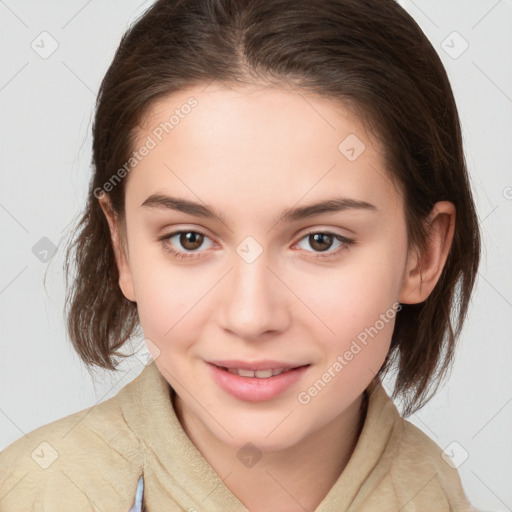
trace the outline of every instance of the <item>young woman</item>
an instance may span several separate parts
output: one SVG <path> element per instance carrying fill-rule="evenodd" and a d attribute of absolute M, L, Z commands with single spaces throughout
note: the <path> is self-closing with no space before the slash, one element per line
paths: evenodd
<path fill-rule="evenodd" d="M 448 79 L 436 51 L 410 16 L 392 0 L 158 0 L 126 33 L 100 88 L 93 131 L 94 172 L 87 204 L 68 256 L 76 275 L 69 288 L 69 331 L 72 342 L 86 364 L 115 370 L 122 345 L 141 329 L 153 361 L 113 398 L 33 431 L 0 454 L 0 505 L 7 510 L 287 511 L 470 511 L 458 474 L 435 443 L 400 415 L 380 382 L 384 373 L 396 372 L 394 395 L 405 402 L 404 417 L 419 409 L 431 398 L 452 360 L 478 269 L 480 238 L 464 159 L 458 115 Z"/>

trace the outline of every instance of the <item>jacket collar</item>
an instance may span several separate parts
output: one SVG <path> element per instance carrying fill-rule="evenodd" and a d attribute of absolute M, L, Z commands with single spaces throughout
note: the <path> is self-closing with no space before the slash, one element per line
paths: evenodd
<path fill-rule="evenodd" d="M 150 511 L 178 505 L 185 510 L 194 509 L 209 511 L 224 510 L 247 510 L 225 485 L 220 477 L 201 454 L 183 429 L 175 413 L 172 400 L 172 389 L 153 362 L 142 371 L 140 375 L 121 390 L 118 396 L 123 414 L 129 427 L 139 439 L 143 448 L 144 500 Z M 393 433 L 402 426 L 399 413 L 384 389 L 380 380 L 376 376 L 367 388 L 368 403 L 365 421 L 353 453 L 346 467 L 332 488 L 317 508 L 315 512 L 338 512 L 348 510 L 381 459 Z M 393 454 L 386 453 L 386 459 L 393 458 Z M 381 463 L 381 470 L 386 470 Z"/>

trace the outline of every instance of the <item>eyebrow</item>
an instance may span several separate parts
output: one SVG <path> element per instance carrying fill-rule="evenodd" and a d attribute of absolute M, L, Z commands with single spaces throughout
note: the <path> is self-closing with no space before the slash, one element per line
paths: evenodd
<path fill-rule="evenodd" d="M 321 214 L 343 211 L 353 209 L 373 211 L 379 210 L 375 206 L 367 202 L 348 198 L 338 197 L 334 197 L 324 201 L 304 206 L 285 209 L 276 221 L 277 223 L 282 222 L 289 223 L 294 222 Z M 140 205 L 144 207 L 178 211 L 198 217 L 214 219 L 226 224 L 224 217 L 212 207 L 181 198 L 177 198 L 159 194 L 152 194 Z"/>

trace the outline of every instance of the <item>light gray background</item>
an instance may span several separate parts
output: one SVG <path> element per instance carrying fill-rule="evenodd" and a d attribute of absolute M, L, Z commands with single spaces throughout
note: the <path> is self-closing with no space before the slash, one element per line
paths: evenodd
<path fill-rule="evenodd" d="M 0 142 L 1 193 L 0 198 L 1 254 L 0 281 L 1 340 L 0 351 L 0 449 L 39 426 L 110 398 L 141 371 L 144 365 L 135 357 L 126 362 L 123 372 L 113 375 L 100 372 L 94 382 L 73 352 L 64 328 L 63 239 L 71 220 L 83 208 L 90 172 L 91 146 L 90 132 L 96 91 L 122 35 L 132 20 L 153 2 L 129 0 L 76 0 L 58 1 L 0 0 Z M 453 87 L 461 115 L 467 160 L 472 178 L 483 235 L 484 253 L 469 320 L 463 333 L 451 378 L 439 394 L 411 420 L 452 456 L 458 464 L 463 484 L 474 505 L 485 510 L 512 510 L 512 347 L 510 331 L 512 312 L 512 288 L 510 266 L 512 250 L 512 150 L 512 0 L 402 0 L 402 4 L 419 23 L 443 59 Z M 57 246 L 57 253 L 47 262 L 41 261 L 49 241 L 39 241 L 44 237 Z M 40 54 L 51 50 L 53 43 L 59 46 L 50 56 Z M 47 270 L 46 290 L 42 280 Z"/>

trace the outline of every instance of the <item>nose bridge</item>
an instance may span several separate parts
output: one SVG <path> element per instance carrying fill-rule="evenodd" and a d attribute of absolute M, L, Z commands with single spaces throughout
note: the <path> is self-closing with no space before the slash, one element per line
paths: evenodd
<path fill-rule="evenodd" d="M 233 256 L 232 263 L 233 267 L 228 277 L 222 301 L 223 315 L 222 319 L 223 327 L 231 331 L 241 337 L 252 338 L 270 330 L 277 330 L 283 328 L 286 315 L 286 304 L 282 294 L 283 290 L 274 274 L 268 267 L 272 267 L 269 254 L 253 237 L 248 237 L 238 245 Z"/>

